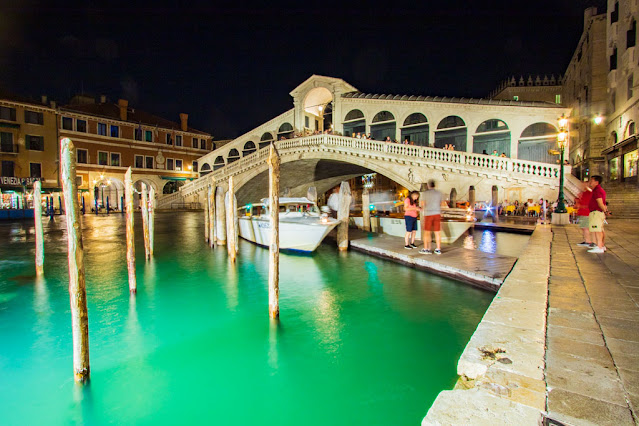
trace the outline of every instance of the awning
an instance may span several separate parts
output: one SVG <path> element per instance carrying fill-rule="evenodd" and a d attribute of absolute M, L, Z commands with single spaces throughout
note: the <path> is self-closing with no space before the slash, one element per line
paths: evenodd
<path fill-rule="evenodd" d="M 178 177 L 166 176 L 161 176 L 161 179 L 165 180 L 178 181 L 184 181 L 188 180 L 191 181 L 195 179 L 195 178 Z"/>
<path fill-rule="evenodd" d="M 610 147 L 603 150 L 602 149 L 602 154 L 607 154 L 624 146 L 627 145 L 632 142 L 637 140 L 637 135 L 634 135 L 630 137 L 617 143 Z"/>

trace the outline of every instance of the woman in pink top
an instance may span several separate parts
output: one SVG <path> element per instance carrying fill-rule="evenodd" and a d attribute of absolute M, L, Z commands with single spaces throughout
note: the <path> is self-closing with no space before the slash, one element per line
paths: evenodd
<path fill-rule="evenodd" d="M 413 190 L 409 196 L 404 199 L 404 213 L 406 229 L 405 240 L 405 249 L 410 249 L 418 247 L 414 244 L 417 228 L 417 219 L 418 213 L 422 210 L 419 206 L 419 192 Z"/>

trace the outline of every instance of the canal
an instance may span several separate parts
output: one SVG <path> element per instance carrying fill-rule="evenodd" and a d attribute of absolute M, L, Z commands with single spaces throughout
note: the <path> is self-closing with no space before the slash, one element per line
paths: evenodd
<path fill-rule="evenodd" d="M 117 215 L 96 217 L 86 214 L 83 222 L 90 333 L 91 385 L 78 388 L 72 378 L 71 328 L 67 274 L 65 221 L 60 217 L 45 226 L 45 279 L 37 282 L 34 275 L 34 229 L 30 221 L 0 223 L 0 413 L 2 424 L 173 424 L 186 423 L 292 425 L 418 425 L 439 392 L 455 385 L 457 360 L 490 302 L 493 294 L 441 277 L 355 252 L 339 253 L 332 244 L 323 244 L 313 256 L 281 255 L 280 298 L 281 318 L 278 324 L 268 320 L 268 251 L 242 241 L 237 265 L 229 265 L 224 247 L 210 250 L 203 239 L 202 213 L 157 213 L 155 259 L 144 262 L 140 215 L 136 217 L 138 295 L 129 297 L 125 260 L 124 217 Z"/>

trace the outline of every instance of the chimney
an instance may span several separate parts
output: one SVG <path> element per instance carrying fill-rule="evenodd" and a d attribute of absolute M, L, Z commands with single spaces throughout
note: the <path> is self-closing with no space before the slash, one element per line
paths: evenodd
<path fill-rule="evenodd" d="M 184 113 L 180 113 L 179 116 L 180 116 L 181 128 L 182 131 L 187 131 L 188 129 L 188 114 Z"/>
<path fill-rule="evenodd" d="M 105 104 L 106 102 L 106 95 L 101 95 L 100 98 L 100 102 L 101 104 Z"/>
<path fill-rule="evenodd" d="M 41 103 L 45 105 L 49 102 L 48 101 L 47 95 L 42 95 L 41 98 Z"/>
<path fill-rule="evenodd" d="M 51 108 L 55 109 L 56 107 L 56 102 L 54 101 L 50 101 Z"/>
<path fill-rule="evenodd" d="M 127 115 L 128 101 L 123 99 L 119 99 L 118 101 L 118 105 L 120 114 L 120 119 L 123 121 L 127 121 Z"/>

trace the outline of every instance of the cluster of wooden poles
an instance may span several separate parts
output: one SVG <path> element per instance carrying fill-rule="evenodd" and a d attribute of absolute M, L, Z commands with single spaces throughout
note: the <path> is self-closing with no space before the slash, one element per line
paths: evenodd
<path fill-rule="evenodd" d="M 88 319 L 81 218 L 81 212 L 76 181 L 76 154 L 74 145 L 69 138 L 63 138 L 60 142 L 61 181 L 64 197 L 68 243 L 69 287 L 72 322 L 73 356 L 74 380 L 79 383 L 86 383 L 90 377 Z M 130 294 L 135 294 L 137 290 L 135 268 L 133 185 L 130 166 L 125 175 L 126 227 L 127 261 Z M 153 254 L 154 236 L 155 192 L 152 186 L 148 192 L 146 185 L 142 183 L 142 195 L 141 206 L 146 260 L 149 260 Z M 34 209 L 36 241 L 36 252 L 35 256 L 36 274 L 39 278 L 44 275 L 44 254 L 41 198 L 41 183 L 37 180 L 34 184 Z"/>

